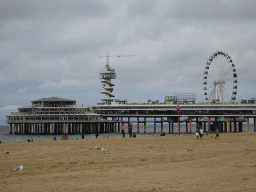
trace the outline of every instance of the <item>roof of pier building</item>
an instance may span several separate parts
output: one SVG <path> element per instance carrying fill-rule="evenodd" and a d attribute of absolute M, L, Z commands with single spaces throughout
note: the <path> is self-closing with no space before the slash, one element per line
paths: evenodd
<path fill-rule="evenodd" d="M 71 105 L 76 105 L 76 101 L 74 100 L 67 99 L 58 97 L 52 97 L 48 98 L 44 98 L 37 100 L 32 101 L 32 105 L 42 106 L 49 107 L 61 107 Z"/>
<path fill-rule="evenodd" d="M 48 98 L 43 98 L 38 100 L 32 101 L 32 105 L 18 108 L 18 113 L 31 114 L 82 114 L 86 113 L 90 111 L 90 107 L 77 106 L 75 100 L 71 100 L 58 97 L 52 97 Z M 11 114 L 18 114 L 15 112 Z"/>

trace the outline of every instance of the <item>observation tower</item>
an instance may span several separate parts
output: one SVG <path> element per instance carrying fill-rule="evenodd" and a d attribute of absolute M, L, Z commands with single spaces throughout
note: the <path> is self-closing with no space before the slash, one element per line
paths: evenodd
<path fill-rule="evenodd" d="M 103 84 L 104 82 L 103 87 L 105 90 L 106 91 L 101 91 L 102 94 L 105 94 L 105 97 L 100 100 L 102 100 L 104 104 L 111 104 L 111 101 L 113 101 L 112 97 L 116 97 L 115 96 L 113 93 L 112 95 L 113 87 L 111 87 L 116 85 L 111 82 L 111 79 L 116 79 L 116 74 L 115 69 L 111 69 L 109 66 L 109 57 L 124 57 L 137 56 L 135 55 L 117 55 L 109 56 L 109 53 L 106 53 L 106 56 L 99 56 L 99 58 L 107 57 L 106 58 L 106 62 L 105 71 L 100 72 L 100 79 L 102 79 L 101 81 Z"/>
<path fill-rule="evenodd" d="M 101 71 L 100 74 L 101 83 L 103 83 L 103 87 L 105 90 L 100 92 L 103 94 L 105 94 L 105 97 L 101 99 L 105 104 L 111 104 L 111 101 L 113 101 L 112 97 L 116 97 L 114 96 L 116 95 L 112 94 L 113 90 L 113 86 L 115 86 L 115 84 L 111 82 L 111 79 L 116 79 L 116 74 L 115 69 L 111 69 L 109 65 L 109 55 L 107 52 L 106 56 L 99 56 L 99 58 L 106 57 L 106 62 L 105 71 Z"/>

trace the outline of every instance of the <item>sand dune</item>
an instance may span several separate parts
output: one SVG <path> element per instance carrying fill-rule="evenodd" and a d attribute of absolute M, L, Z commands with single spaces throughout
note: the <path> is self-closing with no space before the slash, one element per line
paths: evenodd
<path fill-rule="evenodd" d="M 78 140 L 54 141 L 22 143 L 4 143 L 0 144 L 0 163 L 1 167 L 0 176 L 0 185 L 1 191 L 96 191 L 205 191 L 256 191 L 256 133 L 233 133 L 231 134 L 220 134 L 220 140 L 211 140 L 209 135 L 204 137 L 204 140 L 196 140 L 195 135 L 187 136 L 174 136 L 162 137 L 158 136 L 129 138 L 105 138 Z M 23 170 L 17 173 L 12 171 L 15 167 L 23 165 Z M 95 149 L 95 146 L 102 147 L 109 152 L 104 153 Z M 5 150 L 9 150 L 9 154 L 4 153 Z M 149 148 L 150 143 L 153 148 Z"/>

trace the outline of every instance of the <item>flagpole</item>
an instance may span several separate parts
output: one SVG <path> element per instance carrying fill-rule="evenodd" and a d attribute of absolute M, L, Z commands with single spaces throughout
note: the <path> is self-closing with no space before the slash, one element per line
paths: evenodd
<path fill-rule="evenodd" d="M 178 110 L 178 133 L 180 136 L 180 112 Z"/>
<path fill-rule="evenodd" d="M 178 133 L 180 136 L 180 113 L 181 109 L 178 103 L 177 105 L 178 119 Z"/>

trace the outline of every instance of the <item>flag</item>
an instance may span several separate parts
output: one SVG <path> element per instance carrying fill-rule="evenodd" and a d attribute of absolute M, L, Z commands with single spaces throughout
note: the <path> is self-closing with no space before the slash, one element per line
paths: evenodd
<path fill-rule="evenodd" d="M 179 104 L 177 104 L 177 111 L 181 111 L 181 106 L 180 108 Z"/>

